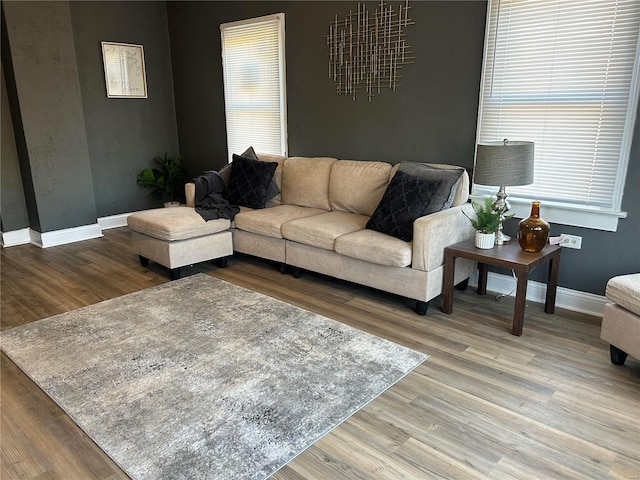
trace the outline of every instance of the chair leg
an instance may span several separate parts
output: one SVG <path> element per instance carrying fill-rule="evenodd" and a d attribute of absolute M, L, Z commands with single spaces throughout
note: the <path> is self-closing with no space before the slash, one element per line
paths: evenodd
<path fill-rule="evenodd" d="M 172 280 L 176 280 L 181 278 L 181 269 L 179 266 L 178 268 L 174 268 L 170 270 Z"/>
<path fill-rule="evenodd" d="M 292 267 L 292 274 L 294 278 L 301 278 L 302 274 L 302 269 L 299 267 Z"/>
<path fill-rule="evenodd" d="M 628 355 L 627 353 L 611 344 L 610 347 L 610 352 L 611 362 L 616 365 L 623 365 L 625 362 Z"/>
<path fill-rule="evenodd" d="M 143 266 L 145 267 L 149 265 L 149 259 L 141 255 L 139 255 L 139 259 L 141 266 Z"/>
<path fill-rule="evenodd" d="M 463 291 L 464 291 L 467 289 L 469 281 L 469 277 L 458 284 L 456 286 L 457 289 Z"/>
<path fill-rule="evenodd" d="M 290 267 L 287 265 L 283 263 L 280 263 L 279 266 L 279 270 L 281 274 L 288 274 L 290 271 Z"/>
<path fill-rule="evenodd" d="M 428 310 L 429 302 L 425 302 L 416 300 L 415 310 L 418 315 L 426 315 L 426 314 Z"/>

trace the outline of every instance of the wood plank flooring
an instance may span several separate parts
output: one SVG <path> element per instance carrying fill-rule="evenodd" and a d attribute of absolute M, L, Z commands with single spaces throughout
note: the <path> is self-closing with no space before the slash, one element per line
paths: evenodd
<path fill-rule="evenodd" d="M 202 272 L 263 293 L 431 355 L 429 360 L 275 474 L 273 480 L 338 479 L 640 479 L 640 362 L 630 357 L 623 367 L 611 365 L 607 345 L 599 339 L 600 319 L 556 308 L 555 315 L 545 315 L 541 304 L 527 303 L 523 337 L 510 336 L 513 300 L 478 296 L 473 290 L 455 291 L 453 315 L 442 314 L 440 296 L 432 302 L 427 317 L 415 315 L 408 300 L 307 272 L 299 279 L 280 274 L 274 264 L 242 255 L 232 258 L 225 270 L 208 263 L 187 268 L 185 274 Z M 6 329 L 169 281 L 167 273 L 158 265 L 142 268 L 130 246 L 128 228 L 108 230 L 103 238 L 46 249 L 25 245 L 0 250 L 1 328 Z M 3 354 L 1 358 L 1 385 L 0 479 L 124 479 L 129 478 L 28 378 Z"/>

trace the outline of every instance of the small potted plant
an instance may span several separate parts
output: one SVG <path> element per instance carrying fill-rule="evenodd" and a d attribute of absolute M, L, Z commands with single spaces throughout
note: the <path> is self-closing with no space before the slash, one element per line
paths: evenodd
<path fill-rule="evenodd" d="M 476 218 L 470 218 L 463 210 L 463 213 L 470 221 L 473 227 L 476 231 L 475 242 L 475 247 L 483 249 L 490 249 L 494 247 L 496 233 L 499 229 L 501 212 L 494 210 L 493 204 L 495 200 L 491 197 L 486 197 L 483 205 L 473 199 L 471 202 Z"/>
<path fill-rule="evenodd" d="M 180 155 L 169 157 L 166 152 L 164 157 L 156 157 L 155 160 L 159 168 L 154 168 L 148 167 L 138 174 L 136 181 L 140 185 L 144 187 L 153 188 L 152 194 L 159 195 L 165 203 L 165 206 L 180 205 L 178 200 L 180 190 L 184 184 L 186 177 L 186 169 L 181 163 L 184 157 Z"/>

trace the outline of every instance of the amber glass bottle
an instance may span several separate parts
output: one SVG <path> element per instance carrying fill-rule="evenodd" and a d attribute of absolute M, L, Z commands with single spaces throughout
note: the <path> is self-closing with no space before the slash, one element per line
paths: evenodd
<path fill-rule="evenodd" d="M 540 217 L 540 201 L 532 201 L 531 213 L 529 217 L 520 221 L 518 225 L 518 238 L 521 249 L 527 252 L 539 252 L 544 247 L 548 240 L 550 228 L 550 224 Z"/>

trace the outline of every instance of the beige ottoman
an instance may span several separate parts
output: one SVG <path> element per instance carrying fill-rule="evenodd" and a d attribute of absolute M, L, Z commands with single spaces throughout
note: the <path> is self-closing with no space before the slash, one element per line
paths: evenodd
<path fill-rule="evenodd" d="M 605 294 L 610 303 L 605 304 L 601 328 L 601 338 L 610 344 L 610 353 L 612 364 L 623 365 L 628 355 L 640 360 L 640 273 L 613 277 L 608 281 Z"/>
<path fill-rule="evenodd" d="M 142 265 L 146 266 L 150 260 L 169 268 L 173 279 L 180 278 L 180 267 L 206 261 L 218 259 L 218 264 L 222 267 L 226 266 L 226 257 L 233 255 L 232 236 L 230 230 L 230 221 L 226 219 L 221 219 L 206 221 L 191 207 L 180 206 L 141 211 L 128 216 L 127 222 L 132 234 L 133 248 L 139 256 Z"/>

